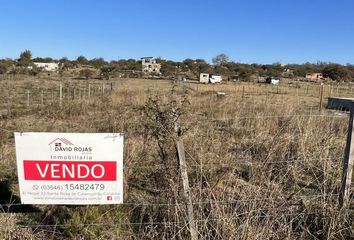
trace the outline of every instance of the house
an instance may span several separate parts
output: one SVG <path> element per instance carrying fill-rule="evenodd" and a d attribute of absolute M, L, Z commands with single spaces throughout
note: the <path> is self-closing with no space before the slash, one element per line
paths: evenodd
<path fill-rule="evenodd" d="M 40 68 L 44 70 L 45 71 L 51 72 L 55 72 L 59 70 L 59 63 L 48 63 L 34 62 L 33 64 L 38 68 Z"/>
<path fill-rule="evenodd" d="M 200 82 L 203 83 L 218 83 L 222 81 L 222 77 L 220 75 L 214 74 L 204 73 L 200 73 Z"/>
<path fill-rule="evenodd" d="M 322 73 L 310 73 L 306 74 L 305 78 L 308 79 L 315 80 L 319 80 L 324 78 Z"/>
<path fill-rule="evenodd" d="M 148 74 L 154 74 L 159 75 L 161 74 L 160 69 L 161 71 L 161 64 L 157 63 L 156 62 L 155 58 L 151 57 L 143 57 L 141 58 L 142 64 L 142 69 L 143 73 Z"/>

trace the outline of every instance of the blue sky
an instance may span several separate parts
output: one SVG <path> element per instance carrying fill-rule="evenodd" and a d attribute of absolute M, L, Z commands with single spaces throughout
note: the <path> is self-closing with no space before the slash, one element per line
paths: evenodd
<path fill-rule="evenodd" d="M 186 58 L 201 58 L 210 62 L 213 57 L 220 53 L 225 53 L 234 61 L 248 63 L 296 63 L 324 61 L 354 64 L 354 0 L 181 0 L 177 1 L 159 0 L 137 0 L 133 1 L 101 0 L 2 0 L 0 4 L 0 58 L 17 58 L 22 50 L 28 49 L 32 51 L 33 56 L 76 59 L 81 54 L 88 58 L 103 57 L 108 60 L 127 58 L 139 58 L 143 56 L 153 56 L 176 60 L 182 60 Z"/>

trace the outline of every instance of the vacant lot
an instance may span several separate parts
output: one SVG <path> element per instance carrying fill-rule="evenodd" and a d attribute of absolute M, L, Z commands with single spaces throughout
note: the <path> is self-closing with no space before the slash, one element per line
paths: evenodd
<path fill-rule="evenodd" d="M 60 82 L 43 79 L 0 80 L 0 198 L 1 208 L 0 223 L 3 227 L 0 231 L 1 238 L 13 238 L 96 239 L 185 239 L 190 237 L 186 205 L 176 155 L 175 144 L 178 139 L 182 139 L 184 143 L 196 230 L 200 239 L 348 239 L 354 236 L 352 210 L 338 210 L 338 193 L 341 176 L 341 167 L 345 144 L 348 120 L 348 114 L 325 110 L 319 113 L 319 85 L 313 84 L 283 83 L 279 86 L 260 84 L 227 83 L 216 85 L 205 85 L 164 80 L 130 79 L 113 79 L 109 81 L 64 80 Z M 125 136 L 125 204 L 110 206 L 24 206 L 19 204 L 13 131 L 82 132 L 123 132 Z M 354 91 L 350 86 L 326 86 L 324 88 L 324 96 L 334 95 L 351 96 Z M 176 118 L 182 130 L 179 135 L 175 133 Z M 216 94 L 223 91 L 226 95 Z"/>

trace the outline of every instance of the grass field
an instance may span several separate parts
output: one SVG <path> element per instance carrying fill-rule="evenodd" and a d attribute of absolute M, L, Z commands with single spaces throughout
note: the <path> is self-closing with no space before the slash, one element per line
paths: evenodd
<path fill-rule="evenodd" d="M 226 83 L 215 85 L 176 82 L 165 80 L 131 79 L 114 79 L 107 81 L 64 80 L 60 82 L 43 79 L 0 80 L 0 204 L 13 204 L 0 207 L 1 238 L 66 239 L 189 239 L 186 205 L 176 157 L 175 143 L 177 139 L 182 139 L 184 143 L 196 228 L 200 239 L 352 239 L 354 235 L 353 214 L 351 209 L 339 210 L 338 205 L 338 196 L 348 121 L 347 113 L 325 110 L 319 111 L 319 85 L 304 83 L 282 83 L 279 87 L 264 84 Z M 19 206 L 15 149 L 13 131 L 82 132 L 121 132 L 125 134 L 124 162 L 125 166 L 125 204 L 108 206 Z M 353 96 L 354 90 L 351 86 L 324 86 L 324 96 Z M 182 136 L 177 136 L 174 130 L 175 115 L 171 109 L 178 109 L 179 117 L 178 121 L 182 129 Z M 59 83 L 63 86 L 61 104 L 59 97 Z M 105 89 L 111 82 L 113 87 L 112 91 Z M 224 92 L 225 96 L 217 95 L 217 92 Z"/>

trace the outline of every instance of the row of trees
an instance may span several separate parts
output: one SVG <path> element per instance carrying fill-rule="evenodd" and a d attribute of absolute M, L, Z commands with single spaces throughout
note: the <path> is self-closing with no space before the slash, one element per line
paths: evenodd
<path fill-rule="evenodd" d="M 303 77 L 308 73 L 322 73 L 327 78 L 337 81 L 353 81 L 354 75 L 354 65 L 349 64 L 345 65 L 323 62 L 299 64 L 289 64 L 284 66 L 279 63 L 267 64 L 249 64 L 237 63 L 229 60 L 229 57 L 225 54 L 220 54 L 212 59 L 212 64 L 207 63 L 204 59 L 186 59 L 180 62 L 168 60 L 156 59 L 161 65 L 161 72 L 163 76 L 170 77 L 175 77 L 179 75 L 185 75 L 191 78 L 198 78 L 199 74 L 203 72 L 208 73 L 214 73 L 223 75 L 233 79 L 250 80 L 252 76 L 269 76 L 280 77 L 285 76 L 290 77 Z M 19 58 L 15 60 L 9 59 L 4 59 L 0 60 L 0 74 L 7 73 L 16 69 L 31 66 L 32 75 L 38 71 L 33 64 L 33 62 L 55 62 L 60 63 L 62 72 L 73 68 L 89 66 L 100 70 L 101 74 L 107 78 L 112 72 L 137 71 L 141 71 L 141 61 L 133 59 L 107 61 L 103 58 L 88 59 L 84 56 L 80 56 L 74 60 L 70 60 L 67 58 L 56 59 L 35 57 L 37 58 L 32 58 L 32 54 L 30 50 L 25 50 L 20 54 Z M 87 76 L 88 71 L 83 75 Z"/>

